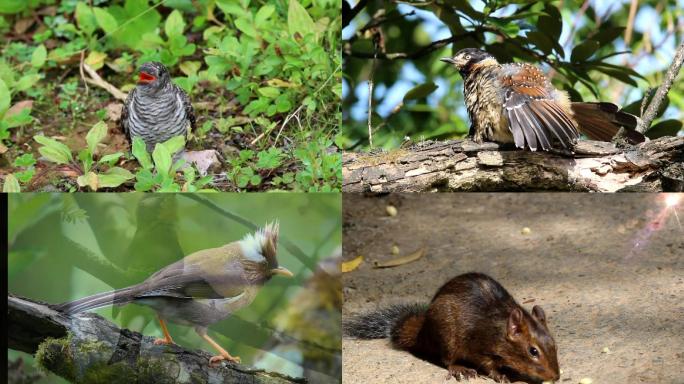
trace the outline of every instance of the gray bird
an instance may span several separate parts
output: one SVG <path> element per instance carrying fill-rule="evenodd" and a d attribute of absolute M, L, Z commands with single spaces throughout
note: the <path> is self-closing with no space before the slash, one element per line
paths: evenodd
<path fill-rule="evenodd" d="M 207 327 L 229 316 L 234 312 L 250 304 L 261 287 L 275 275 L 294 276 L 289 270 L 279 266 L 276 257 L 279 228 L 278 223 L 272 223 L 253 234 L 248 234 L 241 240 L 216 248 L 197 251 L 160 270 L 139 284 L 109 292 L 102 293 L 54 306 L 60 312 L 71 314 L 110 305 L 121 305 L 132 303 L 149 306 L 157 312 L 164 338 L 155 340 L 155 344 L 168 344 L 173 342 L 165 324 L 165 320 L 180 324 L 194 326 L 197 333 L 220 353 L 210 359 L 210 364 L 222 360 L 240 362 L 239 357 L 232 356 L 207 335 Z"/>
<path fill-rule="evenodd" d="M 189 127 L 195 129 L 195 117 L 193 108 L 187 95 L 184 91 L 172 82 L 167 68 L 159 62 L 145 62 L 139 69 L 139 79 L 136 87 L 129 93 L 122 110 L 121 127 L 131 141 L 136 136 L 141 137 L 146 144 L 148 152 L 152 152 L 156 144 L 164 142 L 175 136 L 186 135 Z"/>

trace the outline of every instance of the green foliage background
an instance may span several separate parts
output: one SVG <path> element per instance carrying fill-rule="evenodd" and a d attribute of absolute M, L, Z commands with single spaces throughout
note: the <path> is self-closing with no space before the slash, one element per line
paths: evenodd
<path fill-rule="evenodd" d="M 240 239 L 252 230 L 222 215 L 220 211 L 197 202 L 193 197 L 207 201 L 258 226 L 274 220 L 280 221 L 279 264 L 295 273 L 294 279 L 276 277 L 264 286 L 253 303 L 227 319 L 210 327 L 209 334 L 232 354 L 240 356 L 244 364 L 253 365 L 263 359 L 262 350 L 270 349 L 274 340 L 271 329 L 275 328 L 276 318 L 285 316 L 302 303 L 292 300 L 300 295 L 319 262 L 336 254 L 341 248 L 341 197 L 337 194 L 223 194 L 202 196 L 177 194 L 173 195 L 133 194 L 29 194 L 9 194 L 9 234 L 8 286 L 10 293 L 51 303 L 58 303 L 138 283 L 159 269 L 197 250 L 215 247 Z M 127 305 L 122 307 L 106 307 L 95 311 L 121 326 L 151 336 L 162 337 L 153 309 L 142 306 Z M 300 377 L 302 372 L 293 354 L 268 354 L 261 367 Z M 172 324 L 169 329 L 176 343 L 187 348 L 198 348 L 215 353 L 191 328 Z M 339 327 L 315 341 L 327 348 L 340 349 Z M 313 326 L 310 322 L 288 329 L 291 337 L 301 340 L 301 334 Z M 292 254 L 284 244 L 287 240 L 303 251 L 303 256 Z M 10 359 L 19 356 L 31 361 L 31 356 L 10 350 Z M 304 345 L 295 345 L 295 349 L 302 349 Z M 53 375 L 46 383 L 56 379 Z"/>
<path fill-rule="evenodd" d="M 408 136 L 409 140 L 458 138 L 467 135 L 470 124 L 463 103 L 461 76 L 452 68 L 438 60 L 466 47 L 484 48 L 503 62 L 523 61 L 537 64 L 553 76 L 552 81 L 557 88 L 568 91 L 574 101 L 610 101 L 622 105 L 627 111 L 639 115 L 644 91 L 661 85 L 666 67 L 672 62 L 673 51 L 683 40 L 684 3 L 677 0 L 639 0 L 635 21 L 655 15 L 656 21 L 643 30 L 634 29 L 629 42 L 625 38 L 629 20 L 630 1 L 516 1 L 442 0 L 429 2 L 415 1 L 361 1 L 365 6 L 347 26 L 343 21 L 344 88 L 343 103 L 343 127 L 338 142 L 342 148 L 359 150 L 368 147 L 367 100 L 368 78 L 374 81 L 372 123 L 375 147 L 397 148 Z M 655 121 L 647 136 L 675 135 L 680 131 L 684 117 L 684 81 L 678 80 L 670 91 L 664 117 Z M 348 2 L 350 11 L 357 2 Z M 378 60 L 371 60 L 377 52 Z"/>
<path fill-rule="evenodd" d="M 340 22 L 339 5 L 335 0 L 117 0 L 113 1 L 41 0 L 5 0 L 0 3 L 0 33 L 4 37 L 0 47 L 0 148 L 4 154 L 0 167 L 12 172 L 12 192 L 18 187 L 33 191 L 48 183 L 62 190 L 89 189 L 87 183 L 53 176 L 47 181 L 34 179 L 39 146 L 32 138 L 37 135 L 56 136 L 77 154 L 84 148 L 83 138 L 91 127 L 107 115 L 105 108 L 113 97 L 91 84 L 88 96 L 79 71 L 80 56 L 106 80 L 125 91 L 132 89 L 136 67 L 146 61 L 160 61 L 169 67 L 174 81 L 188 92 L 198 115 L 198 126 L 188 146 L 193 149 L 217 149 L 229 162 L 225 177 L 213 181 L 212 187 L 222 190 L 290 189 L 312 191 L 333 191 L 340 185 L 340 155 L 326 151 L 331 145 L 339 123 L 341 88 Z M 96 175 L 106 174 L 119 158 L 134 159 L 110 142 L 107 149 L 98 151 L 92 171 Z M 79 175 L 87 175 L 94 159 L 83 160 L 80 154 L 67 164 Z M 178 188 L 193 178 L 186 174 L 178 177 Z M 168 185 L 160 185 L 150 190 L 169 190 Z"/>

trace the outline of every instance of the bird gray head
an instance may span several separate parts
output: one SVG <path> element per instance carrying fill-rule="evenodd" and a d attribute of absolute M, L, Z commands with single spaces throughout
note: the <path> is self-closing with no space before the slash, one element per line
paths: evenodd
<path fill-rule="evenodd" d="M 490 54 L 483 50 L 472 48 L 466 48 L 459 51 L 452 57 L 440 58 L 441 61 L 451 64 L 462 73 L 468 73 L 472 69 L 473 65 L 480 63 L 484 64 L 486 63 L 497 64 L 496 58 Z"/>
<path fill-rule="evenodd" d="M 168 70 L 162 63 L 156 62 L 146 62 L 140 66 L 138 70 L 139 74 L 138 83 L 138 88 L 145 91 L 154 92 L 165 87 L 166 85 L 170 83 L 170 76 Z"/>

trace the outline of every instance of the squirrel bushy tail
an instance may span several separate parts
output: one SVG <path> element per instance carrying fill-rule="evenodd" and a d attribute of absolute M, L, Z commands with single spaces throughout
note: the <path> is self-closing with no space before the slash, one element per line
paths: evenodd
<path fill-rule="evenodd" d="M 401 304 L 371 312 L 354 316 L 347 320 L 343 321 L 343 331 L 345 336 L 362 339 L 371 339 L 390 338 L 392 345 L 396 348 L 406 350 L 412 349 L 416 342 L 417 335 L 422 327 L 428 304 Z"/>

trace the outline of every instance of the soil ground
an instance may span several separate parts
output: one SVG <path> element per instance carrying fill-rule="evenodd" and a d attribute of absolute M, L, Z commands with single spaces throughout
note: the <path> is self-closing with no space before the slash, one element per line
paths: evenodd
<path fill-rule="evenodd" d="M 411 194 L 376 197 L 344 194 L 344 259 L 348 261 L 361 254 L 366 259 L 357 269 L 344 274 L 344 317 L 401 302 L 427 302 L 442 284 L 456 275 L 471 271 L 483 272 L 495 278 L 529 311 L 533 305 L 541 305 L 547 314 L 549 325 L 558 345 L 561 376 L 559 383 L 579 383 L 582 378 L 591 378 L 594 383 L 684 383 L 684 229 L 679 225 L 673 208 L 666 207 L 664 194 L 490 194 L 465 193 L 461 194 Z M 393 350 L 386 340 L 357 340 L 344 338 L 343 343 L 343 383 L 455 383 L 445 369 L 419 359 L 406 352 Z M 374 269 L 371 262 L 394 258 L 391 251 L 395 244 L 401 257 L 425 246 L 427 254 L 417 261 L 392 268 Z M 680 195 L 682 201 L 674 208 L 684 222 L 684 195 Z M 386 206 L 392 204 L 398 209 L 397 216 L 388 216 Z M 487 379 L 477 378 L 468 383 L 492 383 Z"/>

